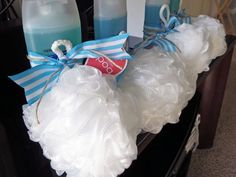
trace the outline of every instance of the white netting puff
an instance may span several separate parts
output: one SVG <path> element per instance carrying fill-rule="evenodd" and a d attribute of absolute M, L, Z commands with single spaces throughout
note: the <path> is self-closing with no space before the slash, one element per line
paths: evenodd
<path fill-rule="evenodd" d="M 42 99 L 38 109 L 38 116 L 40 124 L 37 123 L 36 112 L 35 114 L 37 104 L 24 107 L 24 121 L 27 126 L 31 140 L 39 142 L 43 150 L 45 156 L 51 160 L 51 164 L 58 174 L 66 172 L 68 177 L 87 177 L 91 176 L 104 177 L 116 176 L 124 171 L 124 169 L 129 167 L 131 163 L 137 156 L 136 137 L 139 131 L 136 126 L 138 125 L 135 114 L 135 110 L 132 111 L 132 105 L 127 103 L 133 102 L 127 97 L 121 96 L 126 108 L 130 110 L 130 113 L 126 112 L 126 116 L 133 117 L 133 127 L 126 128 L 124 114 L 118 98 L 121 93 L 114 91 L 111 85 L 113 83 L 108 79 L 102 76 L 101 72 L 94 68 L 86 66 L 78 66 L 71 69 L 65 69 L 60 77 L 58 84 L 47 94 Z M 132 130 L 134 132 L 127 132 Z"/>
<path fill-rule="evenodd" d="M 188 100 L 193 96 L 194 90 L 194 85 L 190 84 L 185 75 L 184 68 L 185 68 L 181 60 L 177 60 L 177 57 L 171 56 L 165 53 L 161 52 L 159 48 L 154 47 L 151 49 L 142 49 L 138 51 L 135 55 L 135 60 L 130 63 L 125 74 L 123 79 L 119 82 L 121 89 L 126 91 L 133 95 L 137 102 L 141 117 L 142 129 L 148 132 L 158 133 L 166 123 L 177 123 L 182 110 L 186 105 Z M 177 64 L 180 67 L 176 67 Z"/>

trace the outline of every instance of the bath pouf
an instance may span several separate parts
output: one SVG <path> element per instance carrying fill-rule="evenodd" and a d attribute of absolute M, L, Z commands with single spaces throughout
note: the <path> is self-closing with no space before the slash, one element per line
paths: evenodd
<path fill-rule="evenodd" d="M 202 72 L 207 68 L 208 68 L 209 63 L 208 61 L 210 57 L 209 48 L 209 33 L 207 29 L 203 28 L 197 28 L 194 26 L 190 24 L 185 24 L 185 23 L 175 28 L 178 32 L 171 33 L 165 37 L 171 41 L 179 48 L 181 57 L 184 62 L 186 63 L 188 72 L 193 74 L 197 74 Z"/>
<path fill-rule="evenodd" d="M 225 39 L 226 34 L 225 31 L 223 24 L 220 23 L 220 21 L 214 18 L 205 15 L 201 15 L 192 19 L 193 23 L 193 26 L 197 28 L 204 28 L 208 30 L 209 36 L 209 46 L 210 50 L 209 51 L 210 59 L 214 59 L 218 56 L 222 55 L 226 52 L 227 48 L 227 45 Z"/>
<path fill-rule="evenodd" d="M 49 92 L 42 97 L 40 104 L 24 105 L 24 119 L 31 141 L 39 142 L 43 150 L 44 155 L 51 160 L 51 166 L 60 175 L 66 172 L 67 177 L 107 177 L 116 176 L 122 173 L 125 169 L 129 167 L 131 163 L 137 156 L 136 138 L 138 131 L 137 129 L 138 125 L 131 125 L 134 127 L 127 127 L 125 117 L 122 116 L 132 116 L 132 109 L 135 109 L 135 106 L 130 105 L 133 101 L 124 95 L 120 96 L 120 93 L 115 90 L 113 85 L 113 81 L 104 77 L 100 71 L 94 68 L 86 66 L 76 66 L 72 69 L 67 68 L 63 71 L 56 86 Z M 131 111 L 123 114 L 123 106 Z M 121 106 L 120 100 L 128 104 Z M 38 109 L 38 116 L 35 115 Z M 133 123 L 138 121 L 132 120 Z"/>
<path fill-rule="evenodd" d="M 154 47 L 150 49 L 139 49 L 134 56 L 134 60 L 129 63 L 127 70 L 124 74 L 122 79 L 119 81 L 118 86 L 124 91 L 128 93 L 133 96 L 136 100 L 137 105 L 139 109 L 141 121 L 141 128 L 145 131 L 153 133 L 159 133 L 164 125 L 168 123 L 175 123 L 179 121 L 179 117 L 183 108 L 187 105 L 188 100 L 192 97 L 195 91 L 195 86 L 190 83 L 185 75 L 184 66 L 179 59 L 162 52 L 158 47 Z"/>

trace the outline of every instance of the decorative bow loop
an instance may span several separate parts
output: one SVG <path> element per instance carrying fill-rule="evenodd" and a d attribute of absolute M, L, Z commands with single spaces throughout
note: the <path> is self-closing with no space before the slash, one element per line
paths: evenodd
<path fill-rule="evenodd" d="M 132 53 L 134 54 L 138 49 L 143 48 L 150 48 L 154 46 L 158 47 L 162 50 L 168 52 L 173 52 L 180 51 L 176 45 L 171 41 L 166 38 L 166 37 L 161 34 L 157 34 L 154 38 L 149 38 L 140 43 L 141 44 L 136 45 Z"/>
<path fill-rule="evenodd" d="M 172 32 L 176 32 L 177 31 L 173 29 L 181 24 L 178 18 L 174 16 L 170 16 L 170 9 L 168 4 L 163 4 L 160 9 L 159 14 L 159 16 L 162 22 L 162 26 L 158 28 L 154 27 L 144 26 L 144 39 L 146 39 L 150 37 L 151 36 L 159 34 L 167 35 L 167 34 Z M 158 18 L 157 20 L 159 20 Z"/>
<path fill-rule="evenodd" d="M 123 47 L 128 37 L 128 34 L 122 34 L 117 36 L 105 39 L 85 42 L 74 47 L 65 55 L 58 56 L 58 59 L 53 58 L 41 55 L 33 52 L 29 52 L 29 57 L 34 67 L 16 75 L 8 77 L 22 87 L 25 91 L 26 98 L 29 105 L 31 105 L 37 101 L 55 85 L 59 78 L 61 73 L 65 67 L 73 68 L 77 64 L 82 64 L 83 59 L 88 58 L 97 58 L 106 56 L 108 58 L 116 60 L 123 59 L 131 59 L 131 56 L 125 51 Z"/>
<path fill-rule="evenodd" d="M 176 32 L 178 31 L 174 29 L 181 24 L 179 20 L 179 19 L 174 16 L 173 16 L 171 17 L 170 18 L 166 26 L 165 27 L 165 31 L 170 32 Z"/>
<path fill-rule="evenodd" d="M 158 47 L 163 50 L 167 52 L 173 52 L 180 51 L 178 47 L 171 41 L 169 40 L 164 36 L 158 34 L 155 39 L 153 39 L 151 44 L 153 44 L 153 45 Z"/>
<path fill-rule="evenodd" d="M 180 25 L 180 22 L 176 17 L 172 16 L 164 28 L 162 32 L 160 32 L 152 34 L 149 33 L 146 37 L 144 41 L 137 45 L 136 46 L 134 49 L 133 53 L 134 53 L 138 50 L 136 49 L 145 48 L 149 48 L 153 46 L 156 46 L 163 50 L 167 52 L 174 52 L 179 51 L 180 53 L 180 49 L 171 41 L 166 38 L 167 35 L 174 32 L 178 32 L 175 28 Z"/>
<path fill-rule="evenodd" d="M 174 15 L 177 19 L 178 17 L 178 21 L 179 20 L 181 24 L 186 23 L 187 24 L 191 24 L 192 22 L 191 16 L 188 15 L 185 11 L 185 9 L 180 10 L 177 14 L 174 14 Z"/>

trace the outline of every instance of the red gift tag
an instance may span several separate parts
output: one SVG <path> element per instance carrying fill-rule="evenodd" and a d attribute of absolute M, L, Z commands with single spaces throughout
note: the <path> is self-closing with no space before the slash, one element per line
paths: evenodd
<path fill-rule="evenodd" d="M 85 65 L 91 66 L 96 68 L 100 70 L 103 74 L 108 74 L 112 75 L 117 76 L 123 72 L 127 66 L 128 62 L 128 60 L 127 59 L 117 60 L 112 60 L 108 58 L 104 57 L 99 57 L 101 58 L 88 58 L 86 61 Z"/>

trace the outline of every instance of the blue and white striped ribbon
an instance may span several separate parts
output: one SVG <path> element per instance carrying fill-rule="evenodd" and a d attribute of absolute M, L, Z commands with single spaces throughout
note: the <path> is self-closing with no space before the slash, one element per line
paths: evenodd
<path fill-rule="evenodd" d="M 63 68 L 64 68 L 63 65 L 58 64 L 52 65 L 42 64 L 44 65 L 39 65 L 23 72 L 19 74 L 12 76 L 8 77 L 11 79 L 23 88 L 24 88 L 27 101 L 30 105 L 37 101 L 42 95 L 44 93 L 42 92 L 46 93 L 50 90 L 57 80 Z M 46 85 L 48 86 L 44 92 L 43 90 Z M 51 76 L 55 73 L 57 74 L 51 78 Z M 55 72 L 59 71 L 58 73 Z"/>
<path fill-rule="evenodd" d="M 87 58 L 97 58 L 102 56 L 100 55 L 104 55 L 109 58 L 117 60 L 120 59 L 131 59 L 131 57 L 123 48 L 124 44 L 128 37 L 128 34 L 121 34 L 121 35 L 105 39 L 85 42 L 76 46 L 63 57 L 59 59 L 56 59 L 31 52 L 30 55 L 34 60 L 35 67 L 34 67 L 16 75 L 8 77 L 11 79 L 23 88 L 24 88 L 27 101 L 30 106 L 37 101 L 55 85 L 58 80 L 61 73 L 66 66 L 71 68 L 76 64 L 80 64 L 82 59 Z"/>
<path fill-rule="evenodd" d="M 109 58 L 114 60 L 127 59 L 131 59 L 130 55 L 126 52 L 124 50 L 123 46 L 129 35 L 126 32 L 125 34 L 121 34 L 116 36 L 104 39 L 89 41 L 76 45 L 74 48 L 65 55 L 65 59 L 68 58 L 79 59 L 88 57 L 92 58 L 95 56 L 88 56 L 92 53 L 89 54 L 88 51 L 95 50 L 105 55 Z M 51 57 L 42 56 L 42 55 L 33 52 L 29 52 L 28 55 L 29 58 L 32 59 L 31 63 L 33 66 L 38 65 L 42 63 L 42 60 L 46 60 Z M 84 60 L 79 60 L 80 64 Z M 80 51 L 79 53 L 78 55 L 78 51 Z"/>
<path fill-rule="evenodd" d="M 176 30 L 174 28 L 180 25 L 181 24 L 178 18 L 174 16 L 170 17 L 170 18 L 165 28 L 165 30 L 166 32 Z"/>
<path fill-rule="evenodd" d="M 158 36 L 155 39 L 151 40 L 151 45 L 154 45 L 167 52 L 177 52 L 175 51 L 179 50 L 175 44 L 171 41 L 164 37 L 156 35 Z"/>
<path fill-rule="evenodd" d="M 162 50 L 168 52 L 176 52 L 178 50 L 179 52 L 179 50 L 175 44 L 174 43 L 163 36 L 158 34 L 158 35 L 155 36 L 155 38 L 147 39 L 139 44 L 135 47 L 132 53 L 134 54 L 138 49 L 143 48 L 149 48 L 153 46 L 159 47 Z"/>
<path fill-rule="evenodd" d="M 172 16 L 169 20 L 165 28 L 162 32 L 156 32 L 156 34 L 153 30 L 151 34 L 150 31 L 146 33 L 144 33 L 145 37 L 144 35 L 145 40 L 141 43 L 136 46 L 134 50 L 134 53 L 137 49 L 142 48 L 148 48 L 151 46 L 156 46 L 163 50 L 167 52 L 175 52 L 178 50 L 179 52 L 179 50 L 175 44 L 171 41 L 166 38 L 166 34 L 167 35 L 174 32 L 179 32 L 174 28 L 181 24 L 177 17 Z"/>
<path fill-rule="evenodd" d="M 188 24 L 192 24 L 192 20 L 190 16 L 185 16 L 187 17 L 182 17 L 179 19 L 182 25 L 184 23 Z"/>
<path fill-rule="evenodd" d="M 152 36 L 161 35 L 161 36 L 165 36 L 170 33 L 175 32 L 177 32 L 177 30 L 175 30 L 175 27 L 179 26 L 181 24 L 178 18 L 174 16 L 171 16 L 166 26 L 165 25 L 161 31 L 159 30 L 161 29 L 158 30 L 154 28 L 144 28 L 144 39 L 146 39 Z"/>
<path fill-rule="evenodd" d="M 191 24 L 192 22 L 191 16 L 189 16 L 185 11 L 185 9 L 180 10 L 177 14 L 174 14 L 174 15 L 177 19 L 178 17 L 178 19 L 182 25 L 184 23 Z"/>

